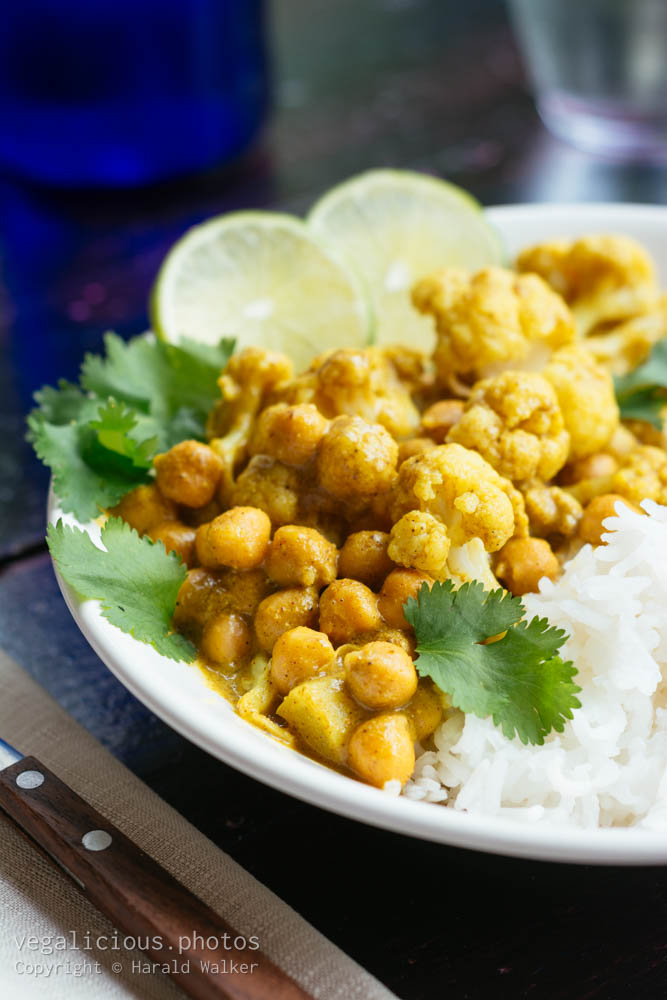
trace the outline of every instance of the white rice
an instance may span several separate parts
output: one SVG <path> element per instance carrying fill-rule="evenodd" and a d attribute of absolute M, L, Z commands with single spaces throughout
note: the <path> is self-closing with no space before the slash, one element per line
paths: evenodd
<path fill-rule="evenodd" d="M 645 500 L 642 505 L 650 516 L 641 516 L 619 503 L 616 516 L 605 520 L 607 546 L 582 548 L 555 584 L 544 579 L 539 594 L 525 596 L 528 618 L 538 615 L 567 630 L 570 636 L 561 653 L 577 666 L 581 705 L 561 734 L 551 732 L 543 746 L 525 746 L 516 738 L 509 741 L 491 721 L 456 712 L 435 733 L 436 750 L 419 754 L 414 773 L 403 792 L 408 798 L 443 803 L 458 811 L 510 818 L 526 823 L 582 827 L 637 825 L 654 830 L 667 830 L 667 508 Z"/>

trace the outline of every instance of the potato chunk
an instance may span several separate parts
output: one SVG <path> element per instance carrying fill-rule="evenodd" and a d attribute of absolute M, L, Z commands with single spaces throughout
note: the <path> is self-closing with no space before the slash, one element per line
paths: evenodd
<path fill-rule="evenodd" d="M 326 676 L 308 680 L 292 689 L 276 711 L 312 750 L 324 758 L 338 765 L 344 765 L 348 738 L 365 717 L 363 709 L 344 691 L 342 679 Z"/>

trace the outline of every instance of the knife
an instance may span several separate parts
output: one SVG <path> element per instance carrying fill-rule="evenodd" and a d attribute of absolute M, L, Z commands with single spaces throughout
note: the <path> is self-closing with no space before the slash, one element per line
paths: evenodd
<path fill-rule="evenodd" d="M 257 939 L 247 940 L 34 757 L 23 757 L 14 747 L 0 739 L 0 807 L 21 831 L 67 875 L 94 906 L 126 934 L 149 944 L 145 952 L 162 968 L 169 969 L 173 980 L 188 996 L 202 1000 L 312 1000 L 312 995 L 306 992 L 269 959 L 260 949 L 253 949 Z"/>

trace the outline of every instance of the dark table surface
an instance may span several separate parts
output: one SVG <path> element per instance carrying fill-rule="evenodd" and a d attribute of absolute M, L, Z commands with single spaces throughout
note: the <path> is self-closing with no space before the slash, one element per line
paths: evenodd
<path fill-rule="evenodd" d="M 271 14 L 274 49 L 275 111 L 262 139 L 241 164 L 197 179 L 134 194 L 61 195 L 30 190 L 0 178 L 0 644 L 32 673 L 78 721 L 180 812 L 405 1000 L 524 997 L 557 1000 L 667 997 L 667 876 L 663 870 L 579 867 L 517 861 L 423 843 L 339 818 L 265 788 L 208 756 L 156 719 L 115 680 L 79 634 L 57 590 L 43 542 L 46 475 L 23 442 L 23 421 L 32 393 L 40 384 L 75 375 L 84 350 L 99 350 L 102 332 L 112 327 L 125 336 L 145 329 L 147 292 L 168 245 L 196 220 L 234 208 L 267 207 L 301 211 L 328 186 L 359 170 L 378 165 L 406 166 L 440 174 L 470 189 L 482 202 L 621 200 L 662 202 L 667 192 L 667 170 L 600 161 L 567 147 L 547 134 L 534 111 L 500 0 L 336 0 L 276 0 Z"/>

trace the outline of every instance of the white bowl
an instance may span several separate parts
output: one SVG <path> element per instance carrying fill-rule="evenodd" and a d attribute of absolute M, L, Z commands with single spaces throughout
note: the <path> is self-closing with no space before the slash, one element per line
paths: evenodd
<path fill-rule="evenodd" d="M 97 601 L 81 602 L 59 576 L 58 581 L 71 613 L 90 644 L 119 680 L 140 700 L 177 731 L 213 755 L 254 778 L 308 802 L 340 814 L 407 835 L 466 848 L 536 859 L 595 864 L 621 864 L 644 865 L 667 862 L 667 836 L 638 829 L 583 830 L 534 827 L 507 819 L 476 817 L 434 804 L 396 798 L 335 772 L 281 745 L 238 717 L 229 703 L 208 687 L 196 666 L 170 661 L 109 624 L 101 615 Z M 663 285 L 667 285 L 667 208 L 626 204 L 539 204 L 489 208 L 486 216 L 498 227 L 512 256 L 523 246 L 549 238 L 596 232 L 618 232 L 638 238 L 656 258 Z M 49 504 L 49 520 L 56 520 L 62 514 L 53 500 Z"/>

